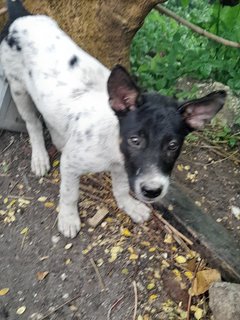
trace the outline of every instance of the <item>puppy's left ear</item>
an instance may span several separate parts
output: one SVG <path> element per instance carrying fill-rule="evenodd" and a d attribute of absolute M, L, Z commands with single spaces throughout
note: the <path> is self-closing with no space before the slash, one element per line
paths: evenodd
<path fill-rule="evenodd" d="M 202 98 L 190 101 L 184 103 L 179 106 L 179 110 L 183 117 L 186 123 L 192 130 L 203 129 L 206 123 L 209 123 L 212 119 L 222 108 L 225 102 L 227 93 L 223 90 L 213 92 Z"/>
<path fill-rule="evenodd" d="M 130 110 L 135 110 L 137 103 L 137 99 L 140 93 L 139 89 L 135 84 L 128 72 L 120 65 L 116 65 L 111 72 L 107 83 L 107 87 L 109 96 L 109 102 L 113 110 L 117 113 L 121 113 Z"/>

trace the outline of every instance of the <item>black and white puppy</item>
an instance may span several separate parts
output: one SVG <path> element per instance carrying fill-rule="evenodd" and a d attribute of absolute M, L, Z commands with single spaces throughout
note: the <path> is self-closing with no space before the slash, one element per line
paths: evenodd
<path fill-rule="evenodd" d="M 166 194 L 172 169 L 181 149 L 185 137 L 191 130 L 203 128 L 222 107 L 226 96 L 224 91 L 214 92 L 200 99 L 187 102 L 181 105 L 176 101 L 156 93 L 141 93 L 125 69 L 117 65 L 111 72 L 99 62 L 76 45 L 57 25 L 50 17 L 39 15 L 28 15 L 19 0 L 13 2 L 8 0 L 10 20 L 0 47 L 0 60 L 11 89 L 12 96 L 22 117 L 26 122 L 32 149 L 31 169 L 38 177 L 47 173 L 50 167 L 48 154 L 45 147 L 41 122 L 36 114 L 36 109 L 41 113 L 49 130 L 54 144 L 61 152 L 60 171 L 61 169 L 60 209 L 58 220 L 59 231 L 67 237 L 75 237 L 80 229 L 80 221 L 77 205 L 79 197 L 79 177 L 84 173 L 109 170 L 112 176 L 113 192 L 118 205 L 136 222 L 143 222 L 150 217 L 150 208 L 143 203 L 156 202 Z M 129 195 L 129 189 L 133 192 L 138 200 Z"/>

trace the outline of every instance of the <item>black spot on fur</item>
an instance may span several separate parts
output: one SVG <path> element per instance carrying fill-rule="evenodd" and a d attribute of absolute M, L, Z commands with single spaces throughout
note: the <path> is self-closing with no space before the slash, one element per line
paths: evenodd
<path fill-rule="evenodd" d="M 32 71 L 30 69 L 28 73 L 30 78 L 32 77 Z"/>
<path fill-rule="evenodd" d="M 88 130 L 86 130 L 85 134 L 87 138 L 91 138 L 92 136 L 92 132 L 89 128 Z"/>
<path fill-rule="evenodd" d="M 69 63 L 70 67 L 74 67 L 78 62 L 79 60 L 77 56 L 75 55 L 70 59 Z"/>
<path fill-rule="evenodd" d="M 21 51 L 21 48 L 17 39 L 14 35 L 14 32 L 12 32 L 7 38 L 6 40 L 9 46 L 13 49 L 15 48 L 17 51 Z"/>
<path fill-rule="evenodd" d="M 75 119 L 77 122 L 80 118 L 81 113 L 78 113 Z"/>

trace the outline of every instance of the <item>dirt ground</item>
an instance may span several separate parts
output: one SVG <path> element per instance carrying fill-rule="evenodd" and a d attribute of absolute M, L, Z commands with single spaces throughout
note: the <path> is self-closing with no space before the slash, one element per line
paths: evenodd
<path fill-rule="evenodd" d="M 117 210 L 111 194 L 110 178 L 105 174 L 91 175 L 81 180 L 82 186 L 80 206 L 80 213 L 83 224 L 80 234 L 73 240 L 66 239 L 57 232 L 56 224 L 59 180 L 58 156 L 50 145 L 49 150 L 52 157 L 53 168 L 47 177 L 38 179 L 30 171 L 30 148 L 26 134 L 11 133 L 4 131 L 0 137 L 0 319 L 15 320 L 19 319 L 84 320 L 113 320 L 186 319 L 186 313 L 189 296 L 188 289 L 191 285 L 190 274 L 194 272 L 193 264 L 200 260 L 199 254 L 194 251 L 194 244 L 190 249 L 177 243 L 164 224 L 155 217 L 143 225 L 136 225 L 123 213 Z M 240 222 L 231 212 L 231 206 L 240 207 L 239 165 L 235 164 L 230 158 L 224 159 L 207 147 L 204 142 L 197 142 L 190 145 L 186 145 L 176 167 L 173 180 L 178 180 L 197 204 L 215 217 L 217 221 L 233 232 L 239 241 Z M 206 295 L 201 295 L 191 300 L 191 319 L 211 319 Z M 110 211 L 107 217 L 95 230 L 88 225 L 87 219 L 101 209 Z"/>

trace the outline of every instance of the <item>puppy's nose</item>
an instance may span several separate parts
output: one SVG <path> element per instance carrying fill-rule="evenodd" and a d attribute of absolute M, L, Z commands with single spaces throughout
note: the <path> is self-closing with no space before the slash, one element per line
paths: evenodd
<path fill-rule="evenodd" d="M 161 194 L 162 190 L 162 187 L 154 188 L 150 188 L 152 187 L 142 185 L 141 187 L 141 191 L 145 198 L 146 197 L 152 199 L 157 197 Z"/>

